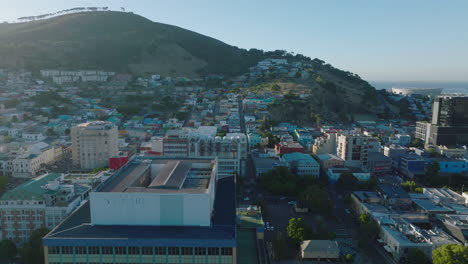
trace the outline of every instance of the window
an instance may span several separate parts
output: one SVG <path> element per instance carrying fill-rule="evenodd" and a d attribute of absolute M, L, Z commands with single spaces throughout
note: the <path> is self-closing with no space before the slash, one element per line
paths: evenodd
<path fill-rule="evenodd" d="M 153 255 L 153 248 L 151 247 L 142 247 L 142 255 Z"/>
<path fill-rule="evenodd" d="M 88 247 L 88 254 L 93 255 L 101 254 L 100 253 L 100 248 L 95 246 L 91 246 L 93 247 Z"/>
<path fill-rule="evenodd" d="M 184 247 L 180 249 L 182 250 L 181 251 L 182 255 L 193 255 L 193 248 L 189 247 Z"/>
<path fill-rule="evenodd" d="M 232 255 L 232 248 L 226 247 L 228 248 L 221 248 L 221 254 L 227 256 L 225 255 L 230 256 Z"/>
<path fill-rule="evenodd" d="M 219 248 L 208 248 L 208 255 L 219 255 Z"/>
<path fill-rule="evenodd" d="M 196 247 L 195 250 L 195 255 L 206 255 L 206 248 L 198 247 Z"/>
<path fill-rule="evenodd" d="M 60 253 L 65 254 L 73 254 L 73 252 L 72 247 L 68 246 L 62 246 L 62 252 Z"/>
<path fill-rule="evenodd" d="M 75 247 L 75 254 L 79 255 L 83 255 L 86 254 L 86 247 L 78 246 L 79 247 Z"/>
<path fill-rule="evenodd" d="M 115 254 L 118 255 L 125 255 L 127 254 L 126 249 L 126 247 L 115 247 Z"/>
<path fill-rule="evenodd" d="M 155 254 L 158 255 L 166 255 L 166 247 L 156 247 L 155 250 Z"/>
<path fill-rule="evenodd" d="M 112 255 L 113 253 L 113 248 L 111 247 L 102 247 L 102 254 L 107 255 Z"/>
<path fill-rule="evenodd" d="M 169 247 L 168 250 L 168 255 L 179 255 L 179 248 L 177 247 Z"/>
<path fill-rule="evenodd" d="M 138 247 L 128 247 L 128 255 L 139 255 L 140 253 L 140 248 Z"/>

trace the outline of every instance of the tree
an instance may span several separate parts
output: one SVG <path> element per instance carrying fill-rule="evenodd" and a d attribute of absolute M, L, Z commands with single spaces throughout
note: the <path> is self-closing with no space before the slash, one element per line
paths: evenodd
<path fill-rule="evenodd" d="M 341 186 L 348 189 L 355 189 L 358 183 L 358 179 L 349 171 L 344 171 L 340 176 L 337 183 Z"/>
<path fill-rule="evenodd" d="M 401 182 L 401 186 L 408 192 L 414 192 L 415 189 L 417 185 L 416 184 L 414 181 L 406 181 L 402 183 Z"/>
<path fill-rule="evenodd" d="M 4 137 L 3 135 L 3 140 L 5 143 L 9 143 L 13 141 L 13 138 L 11 136 L 7 135 L 6 135 Z"/>
<path fill-rule="evenodd" d="M 298 242 L 306 240 L 308 236 L 310 231 L 309 227 L 305 223 L 304 219 L 300 218 L 291 218 L 289 221 L 287 228 L 287 234 L 289 238 L 296 242 Z"/>
<path fill-rule="evenodd" d="M 9 181 L 8 176 L 0 176 L 0 190 L 3 189 L 6 184 L 8 184 Z"/>
<path fill-rule="evenodd" d="M 426 171 L 426 175 L 425 179 L 428 185 L 433 186 L 437 184 L 437 182 L 439 174 L 440 169 L 440 165 L 437 160 L 434 160 L 427 166 Z"/>
<path fill-rule="evenodd" d="M 348 263 L 353 263 L 354 261 L 354 256 L 350 254 L 346 254 L 345 257 L 345 261 Z"/>
<path fill-rule="evenodd" d="M 71 130 L 69 129 L 71 128 L 66 128 L 64 131 L 65 135 L 70 135 Z"/>
<path fill-rule="evenodd" d="M 273 247 L 275 255 L 275 257 L 277 260 L 282 259 L 286 256 L 287 246 L 286 241 L 283 236 L 282 232 L 277 232 L 277 234 L 275 239 L 273 242 Z"/>
<path fill-rule="evenodd" d="M 378 234 L 380 229 L 378 223 L 368 214 L 361 214 L 359 217 L 360 224 L 361 228 L 361 233 L 367 240 L 368 241 L 372 241 L 376 238 Z"/>
<path fill-rule="evenodd" d="M 409 264 L 426 264 L 428 261 L 428 259 L 424 252 L 417 248 L 410 248 L 407 255 L 408 263 Z"/>
<path fill-rule="evenodd" d="M 332 207 L 333 209 L 332 202 L 328 197 L 328 193 L 316 185 L 308 185 L 304 190 L 299 193 L 298 198 L 311 212 L 331 212 Z"/>
<path fill-rule="evenodd" d="M 53 128 L 48 128 L 46 131 L 46 135 L 49 136 L 54 136 L 55 134 L 55 132 Z"/>
<path fill-rule="evenodd" d="M 466 264 L 468 259 L 468 247 L 460 244 L 448 244 L 440 247 L 436 249 L 432 252 L 432 258 L 433 264 Z"/>
<path fill-rule="evenodd" d="M 4 240 L 0 241 L 0 260 L 4 261 L 9 262 L 13 260 L 17 254 L 17 249 L 15 243 L 10 240 Z"/>
<path fill-rule="evenodd" d="M 29 238 L 28 243 L 25 244 L 21 250 L 21 254 L 23 258 L 24 261 L 29 264 L 43 264 L 44 262 L 44 254 L 43 250 L 42 239 L 50 230 L 46 228 L 41 228 L 32 232 Z"/>
<path fill-rule="evenodd" d="M 410 147 L 415 147 L 420 148 L 424 146 L 424 142 L 420 139 L 419 138 L 415 138 L 411 143 L 409 146 Z"/>
<path fill-rule="evenodd" d="M 298 177 L 296 175 L 289 171 L 289 168 L 284 166 L 278 166 L 273 169 L 262 174 L 260 178 L 260 183 L 264 189 L 273 194 L 294 194 L 296 190 L 297 186 Z"/>

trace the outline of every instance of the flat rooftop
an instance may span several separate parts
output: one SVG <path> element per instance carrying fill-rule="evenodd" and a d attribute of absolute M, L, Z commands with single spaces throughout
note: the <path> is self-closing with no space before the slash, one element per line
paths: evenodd
<path fill-rule="evenodd" d="M 98 191 L 101 192 L 144 192 L 165 193 L 176 192 L 199 193 L 203 193 L 207 191 L 210 184 L 213 184 L 216 177 L 216 171 L 213 169 L 215 160 L 180 160 L 158 159 L 152 160 L 135 160 L 129 165 L 116 172 L 105 186 Z"/>
<path fill-rule="evenodd" d="M 236 221 L 235 194 L 235 187 L 234 176 L 219 179 L 217 182 L 213 213 L 211 226 L 141 226 L 91 225 L 90 203 L 86 202 L 43 238 L 44 246 L 160 246 L 187 247 L 236 247 L 236 230 L 235 225 Z"/>

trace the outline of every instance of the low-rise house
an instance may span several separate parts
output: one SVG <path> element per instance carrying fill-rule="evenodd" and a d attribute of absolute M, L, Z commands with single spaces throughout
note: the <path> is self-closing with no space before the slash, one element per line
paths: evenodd
<path fill-rule="evenodd" d="M 320 165 L 321 169 L 325 174 L 328 169 L 329 168 L 336 167 L 340 167 L 344 166 L 344 160 L 337 156 L 332 154 L 326 153 L 324 154 L 320 154 L 316 156 Z"/>
<path fill-rule="evenodd" d="M 333 240 L 306 240 L 301 243 L 301 253 L 302 259 L 313 260 L 323 260 L 327 259 L 334 260 L 338 260 L 340 257 L 340 250 L 337 241 Z"/>
<path fill-rule="evenodd" d="M 272 155 L 255 152 L 256 153 L 252 153 L 252 159 L 256 177 L 260 177 L 263 173 L 267 172 L 279 166 L 286 166 L 278 157 L 274 157 L 270 156 Z"/>
<path fill-rule="evenodd" d="M 446 231 L 460 242 L 464 244 L 468 244 L 468 215 L 443 214 L 441 214 L 437 216 L 437 217 L 444 227 Z"/>
<path fill-rule="evenodd" d="M 397 261 L 404 261 L 408 255 L 409 249 L 416 248 L 420 250 L 431 260 L 433 250 L 447 244 L 459 244 L 459 242 L 457 241 L 442 230 L 436 227 L 429 229 L 424 229 L 399 217 L 393 217 L 389 219 L 388 223 L 381 225 L 381 235 L 385 250 Z"/>
<path fill-rule="evenodd" d="M 392 172 L 392 163 L 390 158 L 379 152 L 369 152 L 368 155 L 367 171 L 368 171 L 373 175 L 383 175 L 388 174 Z"/>
<path fill-rule="evenodd" d="M 335 184 L 337 183 L 342 173 L 346 172 L 350 172 L 354 175 L 353 176 L 357 178 L 359 182 L 364 182 L 369 180 L 371 176 L 370 172 L 365 172 L 358 168 L 352 167 L 332 167 L 327 169 L 327 177 L 330 183 Z"/>
<path fill-rule="evenodd" d="M 275 150 L 277 154 L 284 154 L 297 152 L 302 153 L 306 153 L 306 149 L 303 146 L 296 142 L 282 142 L 278 144 L 275 144 Z"/>
<path fill-rule="evenodd" d="M 393 208 L 407 209 L 411 207 L 412 203 L 412 200 L 408 193 L 399 185 L 383 184 L 379 184 L 378 187 L 378 192 L 384 199 L 383 201 L 385 205 L 390 206 Z"/>
<path fill-rule="evenodd" d="M 320 166 L 318 162 L 313 158 L 309 155 L 302 153 L 287 153 L 289 154 L 284 154 L 281 158 L 282 161 L 285 162 L 292 172 L 299 176 L 311 176 L 315 178 L 318 178 L 320 174 Z"/>

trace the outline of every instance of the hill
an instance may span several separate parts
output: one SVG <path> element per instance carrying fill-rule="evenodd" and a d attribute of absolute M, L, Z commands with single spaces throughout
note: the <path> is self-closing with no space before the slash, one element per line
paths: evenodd
<path fill-rule="evenodd" d="M 107 11 L 105 12 L 86 12 L 69 14 L 32 22 L 9 24 L 0 24 L 0 68 L 37 70 L 44 69 L 61 69 L 66 70 L 91 69 L 142 74 L 147 73 L 159 73 L 166 76 L 179 76 L 194 77 L 209 74 L 220 74 L 228 76 L 248 75 L 249 67 L 266 58 L 285 58 L 290 62 L 299 62 L 311 65 L 313 74 L 308 80 L 285 78 L 263 78 L 250 89 L 264 89 L 275 83 L 280 88 L 278 92 L 285 93 L 289 91 L 310 95 L 308 99 L 297 99 L 285 100 L 282 105 L 278 105 L 277 117 L 287 121 L 289 116 L 296 117 L 315 122 L 316 117 L 309 112 L 320 113 L 323 117 L 331 116 L 346 120 L 348 113 L 381 113 L 385 110 L 379 100 L 379 95 L 374 88 L 355 74 L 335 68 L 318 59 L 314 59 L 298 54 L 294 55 L 283 50 L 267 51 L 256 49 L 247 50 L 232 46 L 207 36 L 175 26 L 154 22 L 133 13 Z"/>
<path fill-rule="evenodd" d="M 24 23 L 8 24 L 0 24 L 0 68 L 26 68 L 32 70 L 48 68 L 75 69 L 101 69 L 113 71 L 134 72 L 159 72 L 164 75 L 185 76 L 193 76 L 203 73 L 215 73 L 233 75 L 241 73 L 248 67 L 256 63 L 263 54 L 258 54 L 234 47 L 212 38 L 174 26 L 153 22 L 143 17 L 130 13 L 106 11 L 108 12 L 88 12 L 69 14 L 48 19 Z"/>

